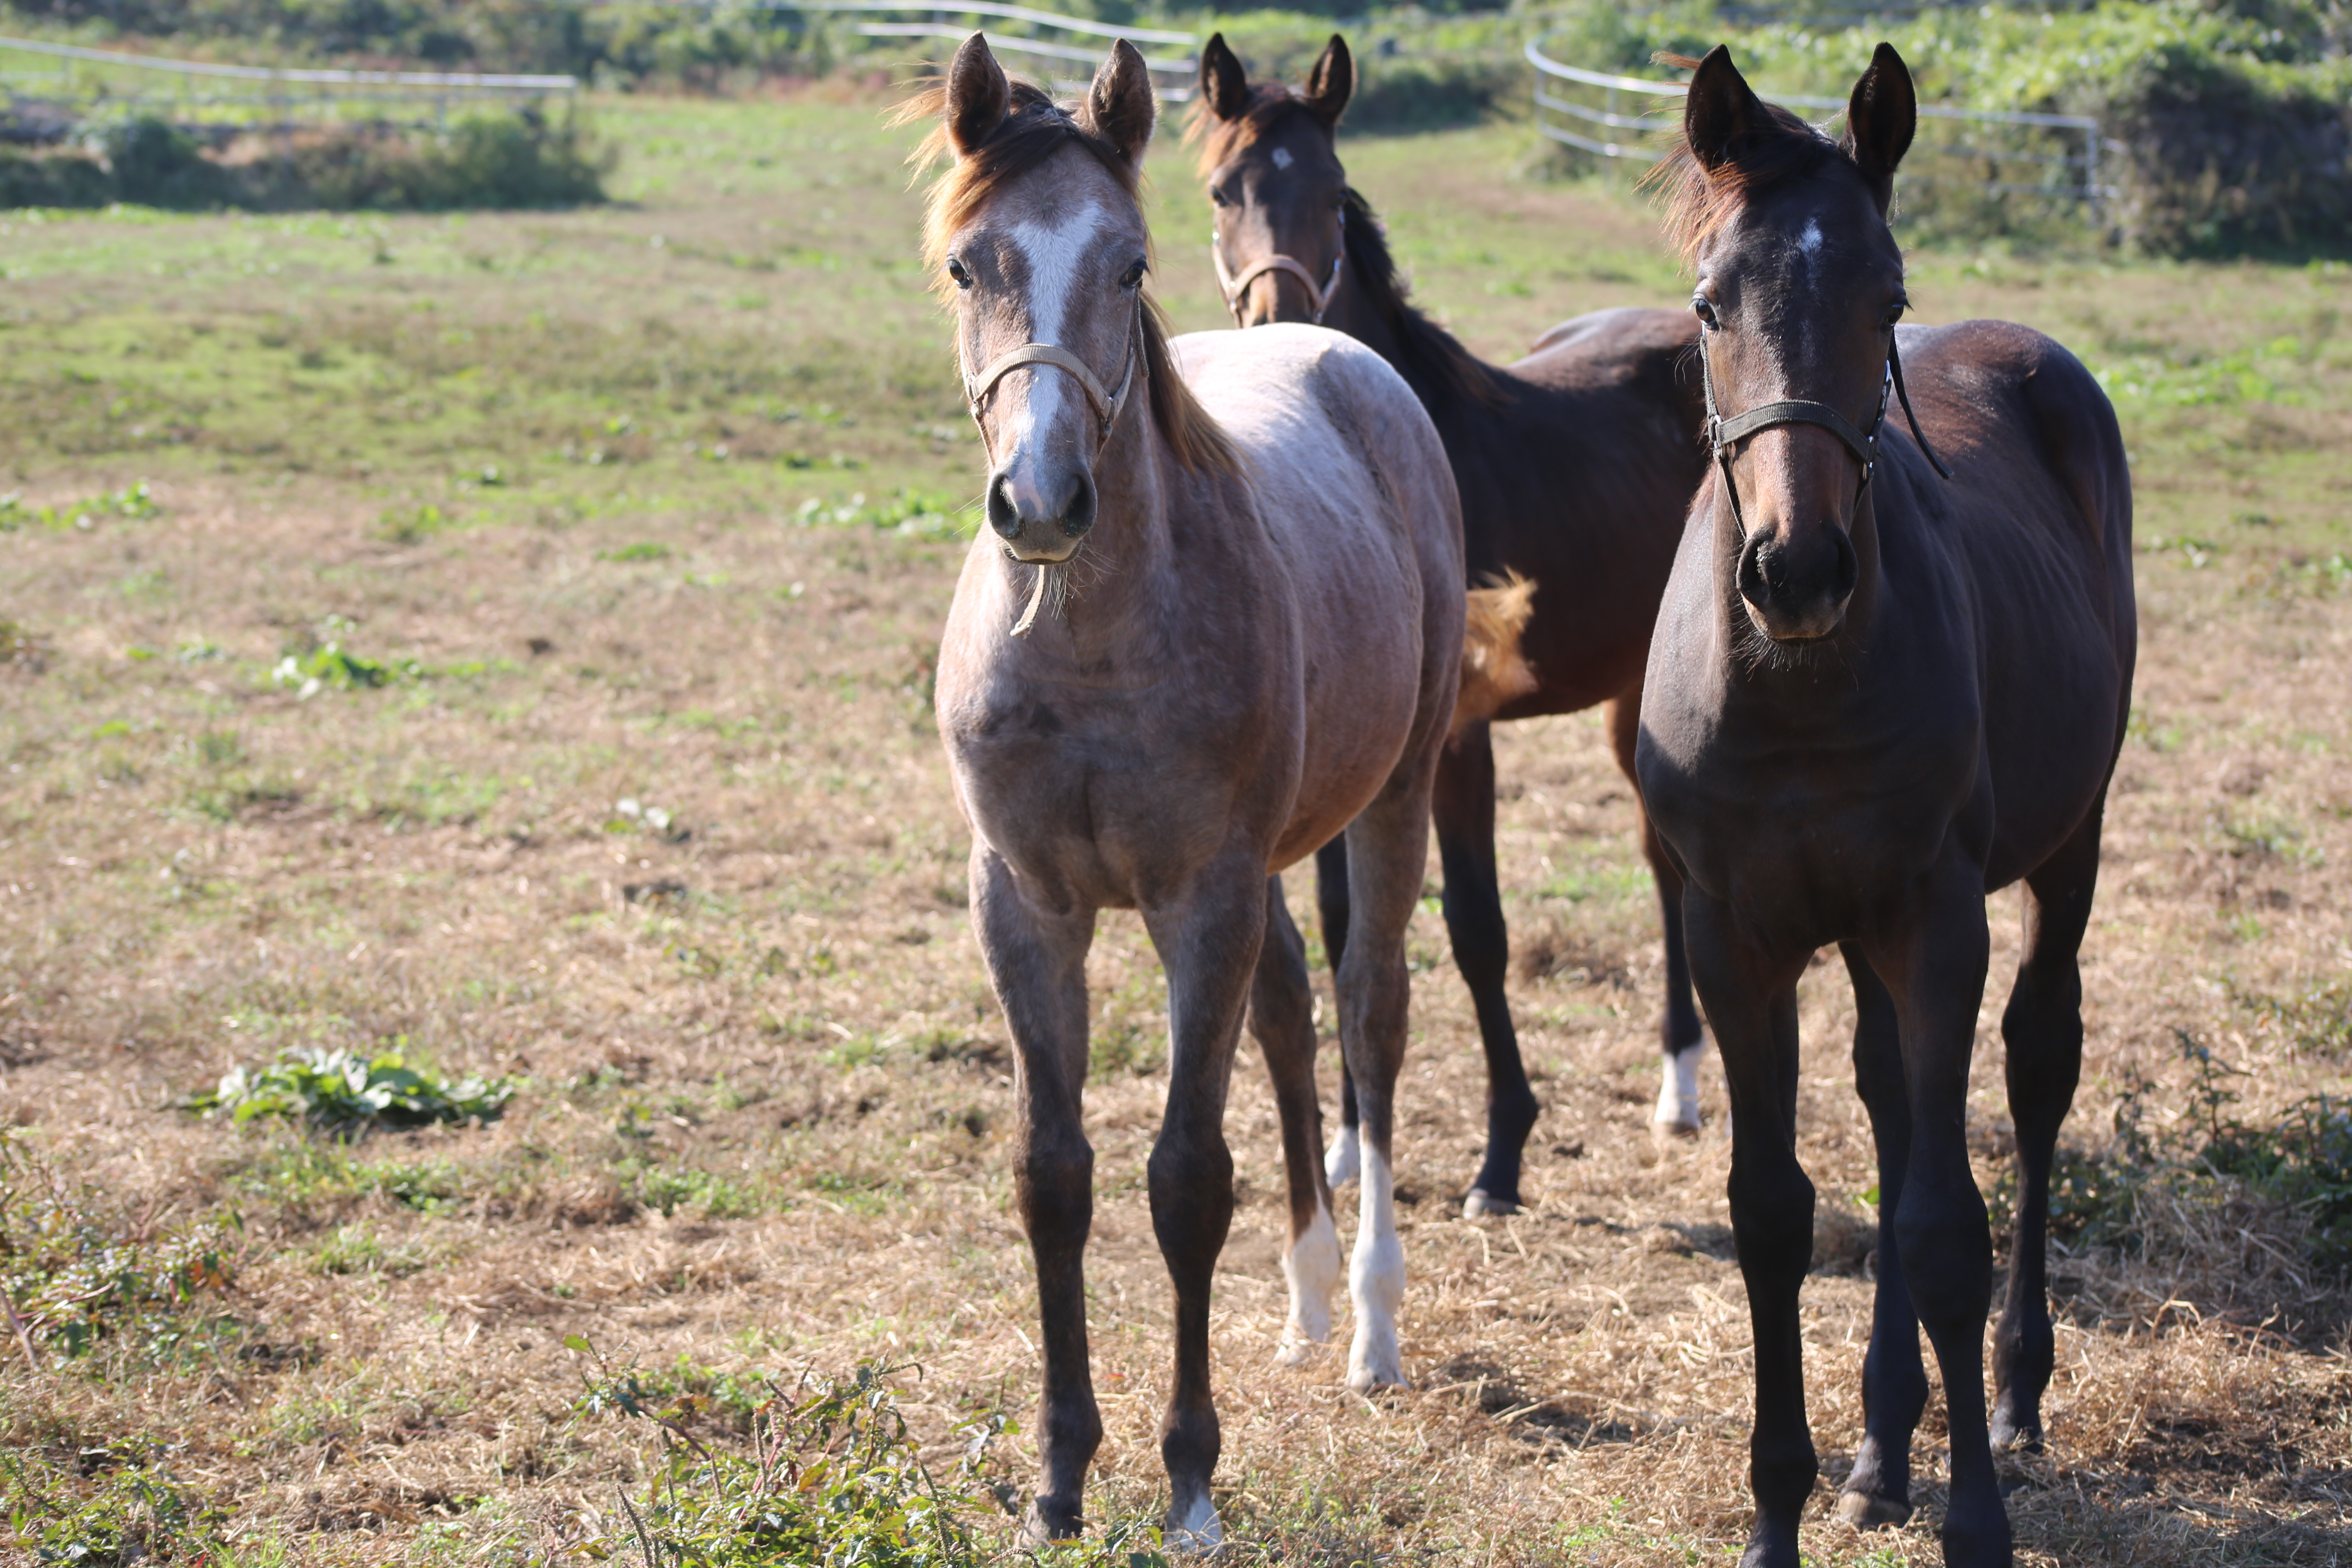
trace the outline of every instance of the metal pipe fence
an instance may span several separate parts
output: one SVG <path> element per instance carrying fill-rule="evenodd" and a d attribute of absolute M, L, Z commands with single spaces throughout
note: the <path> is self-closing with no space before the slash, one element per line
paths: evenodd
<path fill-rule="evenodd" d="M 2032 195 L 2085 203 L 2094 224 L 2103 221 L 2105 201 L 2117 193 L 2100 179 L 2104 142 L 2098 121 L 2092 117 L 1920 104 L 1921 120 L 2020 131 L 2008 144 L 1987 139 L 1921 141 L 1915 155 L 1967 160 L 1984 166 L 1986 176 L 1968 180 L 1930 168 L 1908 177 L 1928 182 L 1958 183 L 1998 195 Z M 1598 72 L 1554 59 L 1542 52 L 1540 38 L 1527 43 L 1524 55 L 1536 72 L 1533 89 L 1536 129 L 1554 142 L 1608 158 L 1652 163 L 1665 154 L 1665 139 L 1680 126 L 1680 112 L 1655 100 L 1687 95 L 1688 84 Z M 1843 111 L 1846 100 L 1802 94 L 1772 94 L 1773 100 L 1793 108 Z M 2047 171 L 2050 177 L 2032 182 L 2001 178 L 2002 167 L 2021 163 Z"/>
<path fill-rule="evenodd" d="M 378 124 L 444 124 L 453 105 L 574 94 L 582 84 L 570 75 L 381 70 L 255 66 L 173 58 L 0 36 L 0 60 L 28 56 L 65 62 L 58 69 L 0 71 L 11 120 L 79 121 L 100 116 L 152 114 L 195 126 L 230 126 L 257 131 L 287 131 L 302 124 L 362 118 Z"/>

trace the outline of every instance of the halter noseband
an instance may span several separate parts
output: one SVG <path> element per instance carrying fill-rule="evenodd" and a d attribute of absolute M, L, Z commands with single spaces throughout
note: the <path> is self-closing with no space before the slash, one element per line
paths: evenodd
<path fill-rule="evenodd" d="M 1249 287 L 1260 277 L 1273 272 L 1292 275 L 1306 289 L 1312 309 L 1312 321 L 1319 326 L 1340 281 L 1345 258 L 1344 232 L 1340 248 L 1335 256 L 1327 279 L 1319 285 L 1307 267 L 1289 256 L 1278 254 L 1261 260 L 1245 269 L 1237 279 L 1227 271 L 1216 237 L 1213 231 L 1211 247 L 1213 263 L 1228 310 L 1237 321 Z M 1345 216 L 1342 211 L 1339 221 L 1344 231 Z"/>
<path fill-rule="evenodd" d="M 1143 300 L 1139 289 L 1121 380 L 1117 387 L 1107 392 L 1097 374 L 1077 357 L 1059 346 L 1037 342 L 1024 343 L 992 361 L 977 377 L 964 375 L 968 406 L 977 426 L 980 421 L 981 405 L 1004 375 L 1026 365 L 1046 365 L 1071 374 L 1083 389 L 1097 421 L 1097 451 L 1108 440 L 1134 381 L 1137 363 L 1142 356 Z"/>
<path fill-rule="evenodd" d="M 1877 438 L 1887 414 L 1887 391 L 1891 385 L 1916 441 L 1939 475 L 1948 480 L 1953 474 L 1923 435 L 1909 400 L 1900 364 L 1899 353 L 1892 331 L 1877 409 L 1868 431 L 1860 430 L 1833 406 L 1810 400 L 1792 399 L 1769 402 L 1727 417 L 1718 411 L 1703 326 L 1698 344 L 1706 418 L 1706 433 L 1735 520 L 1744 536 L 1746 527 L 1731 468 L 1736 446 L 1741 441 L 1766 429 L 1806 423 L 1828 429 L 1853 453 L 1863 468 L 1856 500 L 1866 490 L 1874 471 Z"/>

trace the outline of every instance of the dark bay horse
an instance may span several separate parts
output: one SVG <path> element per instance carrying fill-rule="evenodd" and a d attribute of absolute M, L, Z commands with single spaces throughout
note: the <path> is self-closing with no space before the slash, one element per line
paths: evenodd
<path fill-rule="evenodd" d="M 1818 1468 L 1804 1407 L 1798 1303 L 1811 1252 L 1813 1190 L 1794 1155 L 1799 978 L 1817 948 L 1840 945 L 1856 994 L 1855 1073 L 1876 1141 L 1880 1189 L 1879 1285 L 1864 1376 L 1865 1436 L 1838 1509 L 1858 1525 L 1908 1517 L 1909 1440 L 1928 1396 L 1916 1331 L 1924 1324 L 1943 1373 L 1951 1456 L 1945 1560 L 1971 1567 L 2011 1561 L 1990 1443 L 2035 1442 L 2054 1349 L 2044 1289 L 2044 1233 L 2051 1155 L 2077 1081 L 2083 1037 L 2077 952 L 2093 904 L 2105 790 L 2124 733 L 2136 648 L 2129 477 L 2115 415 L 2095 382 L 2063 347 L 2027 328 L 1989 321 L 1897 331 L 1906 304 L 1903 259 L 1886 224 L 1895 173 L 1915 133 L 1916 101 L 1905 63 L 1884 43 L 1853 91 L 1842 142 L 1757 99 L 1720 47 L 1695 65 L 1681 148 L 1661 169 L 1675 235 L 1694 267 L 1717 466 L 1694 504 L 1652 645 L 1640 721 L 1639 780 L 1654 824 L 1685 877 L 1684 918 L 1693 974 L 1723 1060 L 1734 1122 L 1729 1201 L 1754 1330 L 1756 1394 L 1750 1473 L 1757 1508 L 1745 1568 L 1798 1568 L 1798 1521 Z M 2001 1025 L 2021 1174 L 2007 1300 L 1995 1337 L 1996 1407 L 1989 1432 L 1981 1353 L 1993 1259 L 1986 1209 L 1970 1174 L 1965 1129 L 1969 1063 L 1989 960 L 1986 895 L 2022 880 L 2024 951 Z M 1916 440 L 1886 420 L 1890 389 Z"/>
<path fill-rule="evenodd" d="M 1169 978 L 1170 1095 L 1147 1174 L 1153 1226 L 1175 1288 L 1175 1377 L 1161 1431 L 1171 1544 L 1211 1548 L 1222 1536 L 1209 1489 L 1221 1442 L 1210 1377 L 1210 1286 L 1235 1201 L 1223 1117 L 1244 1010 L 1276 1084 L 1290 1199 L 1288 1353 L 1328 1333 L 1341 1259 L 1319 1155 L 1311 993 L 1277 873 L 1344 831 L 1354 875 L 1353 925 L 1337 990 L 1365 1134 L 1348 1382 L 1359 1390 L 1402 1380 L 1394 1321 L 1404 1282 L 1390 1173 L 1392 1088 L 1407 1038 L 1406 929 L 1423 879 L 1431 784 L 1457 697 L 1465 611 L 1459 508 L 1444 449 L 1412 390 L 1376 353 L 1312 326 L 1170 340 L 1144 291 L 1150 244 L 1136 192 L 1158 105 L 1142 58 L 1120 41 L 1074 113 L 1006 76 L 977 34 L 908 114 L 939 121 L 929 147 L 948 161 L 929 201 L 926 253 L 953 316 L 967 394 L 987 451 L 986 529 L 968 554 L 942 640 L 936 701 L 958 803 L 971 830 L 971 921 L 1016 1047 L 1016 1200 L 1037 1268 L 1045 1361 L 1040 1436 L 1045 1471 L 1029 1525 L 1048 1539 L 1079 1531 L 1084 1476 L 1103 1430 L 1090 1377 L 1082 1259 L 1092 1215 L 1092 1160 L 1080 1110 L 1088 1059 L 1086 959 L 1099 909 L 1138 909 Z"/>
<path fill-rule="evenodd" d="M 1536 684 L 1484 717 L 1505 721 L 1604 704 L 1616 755 L 1630 780 L 1647 641 L 1690 499 L 1704 471 L 1701 401 L 1688 359 L 1696 328 L 1682 311 L 1617 310 L 1584 316 L 1553 330 L 1538 353 L 1504 368 L 1484 364 L 1408 300 L 1372 209 L 1347 183 L 1334 138 L 1355 79 L 1345 41 L 1334 35 L 1302 91 L 1249 81 L 1220 34 L 1202 53 L 1200 106 L 1191 129 L 1215 213 L 1213 254 L 1237 323 L 1318 321 L 1371 346 L 1399 370 L 1429 411 L 1448 452 L 1462 499 L 1467 565 L 1475 583 L 1514 572 L 1533 581 L 1537 594 L 1522 646 Z M 1508 947 L 1494 851 L 1496 768 L 1486 723 L 1470 724 L 1439 763 L 1433 812 L 1444 872 L 1444 911 L 1456 963 L 1473 995 L 1489 1072 L 1487 1147 L 1465 1212 L 1511 1212 L 1518 1206 L 1522 1148 L 1537 1114 L 1505 991 Z M 1697 1131 L 1696 1073 L 1703 1039 L 1681 946 L 1679 876 L 1643 821 L 1643 844 L 1658 885 L 1664 937 L 1664 1075 L 1654 1125 L 1674 1133 Z M 1335 842 L 1318 858 L 1323 930 L 1336 966 L 1350 938 L 1350 881 L 1345 845 Z M 1341 1135 L 1328 1166 L 1334 1183 L 1353 1170 L 1356 1105 L 1343 1082 Z"/>

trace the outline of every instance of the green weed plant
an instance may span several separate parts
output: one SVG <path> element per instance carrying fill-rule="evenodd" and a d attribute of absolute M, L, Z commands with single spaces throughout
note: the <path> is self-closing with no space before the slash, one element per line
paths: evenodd
<path fill-rule="evenodd" d="M 517 1088 L 513 1079 L 470 1077 L 452 1084 L 409 1064 L 397 1049 L 367 1056 L 344 1048 L 322 1047 L 289 1051 L 266 1067 L 233 1067 L 213 1089 L 197 1092 L 184 1102 L 186 1109 L 206 1115 L 227 1113 L 237 1124 L 270 1117 L 298 1121 L 349 1137 L 379 1128 L 415 1128 L 436 1124 L 486 1124 L 499 1118 Z"/>
<path fill-rule="evenodd" d="M 968 1422 L 958 1430 L 965 1445 L 951 1474 L 938 1477 L 922 1459 L 889 1380 L 903 1368 L 862 1363 L 847 1378 L 811 1377 L 788 1389 L 770 1380 L 641 1377 L 633 1368 L 614 1372 L 584 1337 L 572 1335 L 565 1347 L 596 1361 L 575 1407 L 584 1417 L 614 1416 L 647 1423 L 658 1433 L 662 1452 L 640 1498 L 621 1492 L 604 1529 L 575 1545 L 588 1558 L 688 1568 L 971 1568 L 1002 1560 L 976 1522 L 998 1515 L 1009 1492 L 987 1482 L 991 1444 L 1015 1426 L 1001 1415 Z M 1051 1562 L 1076 1568 L 1167 1568 L 1155 1530 L 1129 1525 L 1109 1527 L 1089 1542 L 1052 1550 Z"/>

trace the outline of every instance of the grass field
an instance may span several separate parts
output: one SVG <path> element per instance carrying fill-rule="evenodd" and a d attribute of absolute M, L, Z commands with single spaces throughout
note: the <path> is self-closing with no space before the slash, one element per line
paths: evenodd
<path fill-rule="evenodd" d="M 658 1436 L 582 1394 L 604 1361 L 723 1413 L 754 1376 L 889 1363 L 921 1442 L 1034 1398 L 1034 1293 L 1008 1195 L 1009 1049 L 964 923 L 964 847 L 929 715 L 930 669 L 980 462 L 915 257 L 916 205 L 877 100 L 842 89 L 753 103 L 609 102 L 603 124 L 627 147 L 610 210 L 419 219 L 0 214 L 0 1279 L 73 1310 L 0 1336 L 0 1470 L 20 1562 L 94 1542 L 92 1561 L 382 1563 L 551 1561 L 615 1528 Z M 2011 1465 L 2023 1563 L 2328 1564 L 2352 1555 L 2352 1375 L 2331 1204 L 2195 1163 L 2210 1137 L 2352 1086 L 2352 553 L 2351 271 L 1983 253 L 1920 255 L 1911 289 L 1922 320 L 2006 315 L 2055 332 L 2103 374 L 2118 402 L 2138 479 L 2144 660 L 2084 971 L 2092 1045 L 2075 1118 L 2051 1453 Z M 1645 1137 L 1657 973 L 1653 898 L 1599 725 L 1590 715 L 1513 726 L 1498 742 L 1514 1000 L 1544 1102 L 1523 1216 L 1464 1223 L 1484 1078 L 1433 898 L 1415 925 L 1415 1037 L 1401 1114 L 1409 1391 L 1349 1396 L 1339 1355 L 1279 1371 L 1281 1184 L 1272 1103 L 1246 1065 L 1231 1117 L 1243 1198 L 1218 1289 L 1223 1508 L 1244 1561 L 1644 1563 L 1728 1560 L 1746 1521 L 1747 1316 L 1727 1237 L 1720 1079 L 1708 1068 L 1709 1135 L 1662 1159 Z M 1347 147 L 1427 301 L 1494 358 L 1577 310 L 1682 297 L 1647 208 L 1617 187 L 1539 179 L 1522 132 L 1496 128 Z M 1163 1080 L 1160 979 L 1135 920 L 1115 917 L 1096 946 L 1094 1335 L 1108 1428 L 1091 1506 L 1108 1522 L 1156 1518 L 1169 1309 L 1141 1185 Z M 1834 965 L 1807 981 L 1801 1147 L 1822 1199 L 1807 1320 L 1815 1432 L 1834 1480 L 1857 1438 L 1872 1174 L 1844 1058 L 1851 1007 Z M 394 1047 L 415 1063 L 517 1083 L 494 1125 L 335 1139 L 173 1109 L 229 1068 L 294 1048 Z M 1157 168 L 1160 291 L 1182 328 L 1218 327 L 1202 201 L 1171 144 Z M 1806 1550 L 1821 1564 L 1933 1562 L 1939 1490 L 1930 1410 L 1916 1523 L 1859 1538 L 1817 1506 Z M 1988 1193 L 2006 1168 L 1997 1020 L 2015 918 L 2003 898 L 1971 1115 Z M 1033 1456 L 1015 1434 L 988 1474 L 1026 1487 Z M 40 1269 L 69 1254 L 95 1285 L 77 1298 Z"/>

